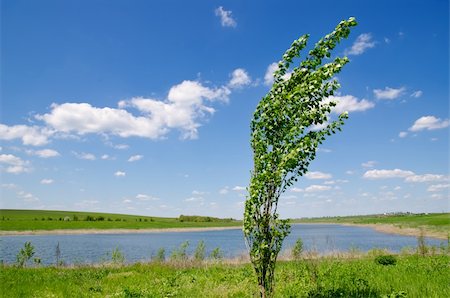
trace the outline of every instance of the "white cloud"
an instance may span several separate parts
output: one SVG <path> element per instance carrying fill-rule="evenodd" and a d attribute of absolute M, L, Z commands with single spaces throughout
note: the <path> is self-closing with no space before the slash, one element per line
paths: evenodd
<path fill-rule="evenodd" d="M 409 130 L 415 132 L 423 130 L 434 130 L 449 127 L 450 123 L 450 119 L 442 120 L 433 116 L 423 116 L 415 121 L 413 125 L 409 128 Z"/>
<path fill-rule="evenodd" d="M 264 77 L 264 81 L 265 85 L 270 86 L 273 84 L 274 80 L 274 72 L 278 70 L 278 64 L 279 63 L 275 62 L 273 63 L 272 63 L 268 66 Z M 291 76 L 293 72 L 294 71 L 287 71 L 282 77 L 283 80 L 288 80 Z"/>
<path fill-rule="evenodd" d="M 2 189 L 3 188 L 10 189 L 18 188 L 16 187 L 18 186 L 12 183 L 4 183 L 6 184 L 1 184 Z"/>
<path fill-rule="evenodd" d="M 227 186 L 223 187 L 223 188 L 219 190 L 219 194 L 224 195 L 228 193 L 229 192 L 229 188 L 230 187 Z"/>
<path fill-rule="evenodd" d="M 226 10 L 221 6 L 215 10 L 215 15 L 219 17 L 220 17 L 222 27 L 236 27 L 237 25 L 236 21 L 233 19 L 232 15 L 232 11 L 228 11 Z"/>
<path fill-rule="evenodd" d="M 432 185 L 428 187 L 427 191 L 430 192 L 437 192 L 445 190 L 450 188 L 450 184 L 435 184 L 437 185 Z"/>
<path fill-rule="evenodd" d="M 128 162 L 132 162 L 141 160 L 143 157 L 143 155 L 132 155 L 134 156 L 130 156 L 130 159 L 129 157 Z"/>
<path fill-rule="evenodd" d="M 37 156 L 43 158 L 48 158 L 60 156 L 59 152 L 55 150 L 51 149 L 45 149 L 41 150 L 35 150 L 37 151 L 31 150 L 27 150 L 27 152 L 28 154 Z"/>
<path fill-rule="evenodd" d="M 363 167 L 368 168 L 372 168 L 378 163 L 375 161 L 368 161 L 366 162 L 361 164 L 362 166 Z"/>
<path fill-rule="evenodd" d="M 304 192 L 304 190 L 300 188 L 294 187 L 289 190 L 292 192 Z"/>
<path fill-rule="evenodd" d="M 268 66 L 265 74 L 264 79 L 265 84 L 269 86 L 273 84 L 274 80 L 273 74 L 278 68 L 278 63 L 274 62 Z"/>
<path fill-rule="evenodd" d="M 313 171 L 305 174 L 305 177 L 308 179 L 331 179 L 332 177 L 332 175 L 328 173 L 324 173 L 319 171 Z"/>
<path fill-rule="evenodd" d="M 205 200 L 201 197 L 191 197 L 186 199 L 183 201 L 190 202 L 202 202 Z"/>
<path fill-rule="evenodd" d="M 372 48 L 376 45 L 374 41 L 372 41 L 372 37 L 370 33 L 365 33 L 360 35 L 359 35 L 354 43 L 351 48 L 345 51 L 345 55 L 359 55 L 365 52 L 367 49 Z"/>
<path fill-rule="evenodd" d="M 132 200 L 128 199 L 124 199 L 122 202 L 126 204 L 132 203 Z"/>
<path fill-rule="evenodd" d="M 124 150 L 129 148 L 129 145 L 125 144 L 116 144 L 118 145 L 113 145 L 113 148 L 120 150 Z"/>
<path fill-rule="evenodd" d="M 407 132 L 402 131 L 399 133 L 399 137 L 401 138 L 405 138 L 408 134 Z"/>
<path fill-rule="evenodd" d="M 379 99 L 384 99 L 391 100 L 395 99 L 399 97 L 404 93 L 406 89 L 405 87 L 395 88 L 385 87 L 385 89 L 374 89 L 373 92 L 376 98 Z"/>
<path fill-rule="evenodd" d="M 405 182 L 418 183 L 430 182 L 434 182 L 449 181 L 449 176 L 434 174 L 425 174 L 423 175 L 414 175 L 407 177 L 406 176 Z"/>
<path fill-rule="evenodd" d="M 32 194 L 24 191 L 19 191 L 17 194 L 17 196 L 21 199 L 22 199 L 27 202 L 35 202 L 39 201 L 39 198 L 38 198 Z"/>
<path fill-rule="evenodd" d="M 50 113 L 35 116 L 36 118 L 43 121 L 48 125 L 59 132 L 70 133 L 75 133 L 82 135 L 91 133 L 113 135 L 124 137 L 141 137 L 153 139 L 158 139 L 163 137 L 173 129 L 179 129 L 182 133 L 182 138 L 189 139 L 196 138 L 200 125 L 199 120 L 208 115 L 212 114 L 216 111 L 211 107 L 206 105 L 206 102 L 227 101 L 230 91 L 227 87 L 209 88 L 196 81 L 185 81 L 172 87 L 169 91 L 167 99 L 163 101 L 147 98 L 138 97 L 119 102 L 119 109 L 107 107 L 101 108 L 94 107 L 87 103 L 76 103 L 52 104 Z M 135 115 L 125 109 L 130 108 L 137 110 L 140 115 Z"/>
<path fill-rule="evenodd" d="M 248 85 L 251 83 L 251 79 L 247 72 L 243 69 L 241 68 L 237 68 L 232 72 L 230 82 L 229 80 L 228 86 L 231 88 L 237 88 Z"/>
<path fill-rule="evenodd" d="M 423 94 L 424 93 L 420 90 L 416 91 L 415 91 L 409 96 L 416 98 L 418 98 L 422 96 Z"/>
<path fill-rule="evenodd" d="M 398 178 L 405 178 L 409 176 L 413 176 L 415 172 L 404 170 L 399 169 L 389 170 L 378 170 L 374 169 L 376 170 L 372 170 L 366 171 L 366 172 L 363 176 L 364 178 L 371 179 L 379 179 Z"/>
<path fill-rule="evenodd" d="M 111 157 L 107 154 L 103 154 L 101 157 L 102 160 L 108 160 L 113 158 Z"/>
<path fill-rule="evenodd" d="M 137 196 L 136 194 L 136 199 L 143 201 L 155 201 L 159 200 L 159 198 L 144 194 L 138 194 Z"/>
<path fill-rule="evenodd" d="M 0 140 L 6 140 L 21 139 L 23 144 L 26 145 L 40 146 L 44 145 L 48 143 L 48 137 L 53 133 L 49 129 L 45 128 L 41 128 L 36 126 L 32 126 L 20 125 L 8 126 L 0 123 Z"/>
<path fill-rule="evenodd" d="M 72 151 L 73 156 L 74 155 L 79 159 L 85 160 L 89 160 L 93 161 L 97 159 L 96 158 L 94 154 L 90 153 L 86 153 L 82 152 L 83 153 L 78 153 L 74 151 Z"/>
<path fill-rule="evenodd" d="M 337 114 L 340 114 L 344 112 L 354 112 L 365 111 L 374 107 L 375 105 L 374 103 L 369 101 L 365 99 L 359 100 L 355 97 L 351 95 L 347 95 L 343 96 L 330 96 L 323 102 L 327 103 L 331 101 L 337 102 L 337 105 L 331 111 Z"/>
<path fill-rule="evenodd" d="M 246 187 L 240 186 L 236 186 L 231 190 L 236 191 L 245 191 L 246 189 Z"/>
<path fill-rule="evenodd" d="M 117 177 L 122 177 L 126 176 L 126 173 L 122 171 L 117 171 L 113 174 Z"/>
<path fill-rule="evenodd" d="M 39 182 L 42 184 L 47 184 L 45 185 L 51 184 L 55 181 L 52 179 L 43 179 Z"/>
<path fill-rule="evenodd" d="M 311 185 L 307 187 L 306 187 L 304 191 L 307 192 L 317 192 L 330 190 L 332 187 L 325 185 Z"/>
<path fill-rule="evenodd" d="M 31 171 L 32 170 L 28 167 L 29 163 L 28 161 L 25 161 L 18 157 L 11 154 L 0 154 L 0 164 L 4 164 L 7 165 L 5 171 L 8 173 L 14 174 L 18 174 Z"/>

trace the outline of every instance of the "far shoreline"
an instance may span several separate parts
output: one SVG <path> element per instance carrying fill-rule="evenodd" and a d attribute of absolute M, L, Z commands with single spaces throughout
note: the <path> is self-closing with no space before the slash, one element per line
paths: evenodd
<path fill-rule="evenodd" d="M 42 235 L 91 235 L 112 234 L 134 234 L 157 233 L 191 232 L 215 231 L 230 230 L 235 230 L 242 229 L 242 226 L 229 226 L 227 227 L 196 227 L 174 228 L 161 228 L 139 229 L 66 229 L 44 230 L 7 231 L 3 230 L 0 231 L 0 236 L 19 236 Z M 422 235 L 426 237 L 441 239 L 445 240 L 449 237 L 445 232 L 433 231 L 425 229 L 413 228 L 401 228 L 394 225 L 386 224 L 365 224 L 347 223 L 317 222 L 305 222 L 301 223 L 291 223 L 294 224 L 326 224 L 346 226 L 352 226 L 370 228 L 382 233 L 419 237 L 418 236 Z"/>
<path fill-rule="evenodd" d="M 0 231 L 0 236 L 18 236 L 41 235 L 73 235 L 106 234 L 142 234 L 146 233 L 187 232 L 217 231 L 228 230 L 233 230 L 242 229 L 242 226 L 230 226 L 226 227 L 197 227 L 175 228 L 161 228 L 139 229 L 71 229 L 40 230 L 11 231 L 6 231 L 4 230 Z"/>

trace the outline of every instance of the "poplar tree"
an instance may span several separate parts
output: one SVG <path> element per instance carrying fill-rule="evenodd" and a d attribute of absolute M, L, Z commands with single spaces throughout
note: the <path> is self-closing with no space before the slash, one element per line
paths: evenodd
<path fill-rule="evenodd" d="M 256 273 L 261 297 L 272 297 L 274 292 L 274 274 L 277 257 L 281 249 L 284 238 L 289 234 L 290 226 L 287 220 L 280 219 L 277 210 L 279 198 L 298 178 L 306 173 L 311 162 L 315 157 L 318 146 L 330 135 L 341 129 L 348 114 L 343 113 L 333 120 L 330 116 L 331 110 L 337 103 L 330 99 L 340 86 L 335 77 L 349 61 L 347 57 L 337 57 L 331 60 L 331 52 L 341 40 L 348 37 L 351 28 L 357 24 L 354 17 L 339 22 L 334 31 L 322 38 L 301 62 L 296 67 L 292 67 L 294 59 L 300 57 L 301 50 L 305 48 L 310 35 L 304 35 L 293 42 L 278 64 L 278 68 L 274 73 L 274 82 L 269 92 L 262 98 L 257 107 L 251 125 L 251 143 L 254 165 L 245 206 L 243 230 L 251 261 Z"/>

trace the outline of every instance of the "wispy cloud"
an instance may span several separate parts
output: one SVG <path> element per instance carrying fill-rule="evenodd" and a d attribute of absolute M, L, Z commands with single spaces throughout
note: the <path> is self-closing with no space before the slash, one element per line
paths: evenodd
<path fill-rule="evenodd" d="M 318 171 L 312 171 L 307 173 L 306 172 L 305 177 L 308 179 L 316 180 L 327 179 L 331 179 L 332 177 L 332 175 L 331 174 Z"/>
<path fill-rule="evenodd" d="M 43 158 L 47 158 L 56 157 L 60 156 L 59 152 L 55 150 L 51 149 L 45 149 L 41 150 L 28 150 L 26 151 L 28 154 L 37 156 Z"/>
<path fill-rule="evenodd" d="M 404 94 L 406 88 L 404 87 L 397 88 L 385 87 L 385 89 L 374 89 L 373 92 L 375 96 L 377 99 L 381 99 L 392 100 L 397 98 Z"/>
<path fill-rule="evenodd" d="M 53 133 L 50 129 L 36 126 L 32 126 L 20 125 L 8 126 L 0 123 L 0 140 L 8 140 L 21 139 L 24 145 L 41 146 L 46 144 L 49 142 L 48 139 Z"/>
<path fill-rule="evenodd" d="M 418 98 L 422 96 L 423 94 L 424 93 L 420 90 L 416 90 L 418 91 L 414 91 L 410 96 L 416 98 Z"/>
<path fill-rule="evenodd" d="M 226 10 L 221 6 L 216 9 L 215 10 L 215 15 L 219 17 L 221 22 L 221 25 L 224 27 L 233 27 L 233 28 L 237 26 L 237 23 L 232 16 L 232 11 L 230 10 Z"/>
<path fill-rule="evenodd" d="M 40 182 L 40 183 L 46 185 L 51 184 L 55 181 L 52 179 L 42 179 Z"/>
<path fill-rule="evenodd" d="M 375 47 L 375 43 L 372 39 L 372 35 L 369 33 L 365 33 L 360 35 L 359 35 L 356 40 L 353 44 L 351 48 L 345 51 L 345 55 L 360 55 L 362 54 L 368 49 Z"/>
<path fill-rule="evenodd" d="M 367 179 L 378 179 L 399 178 L 406 178 L 406 177 L 414 175 L 414 172 L 406 170 L 397 169 L 389 170 L 377 170 L 376 169 L 372 170 L 366 171 L 363 177 Z"/>
<path fill-rule="evenodd" d="M 143 157 L 143 155 L 132 155 L 134 156 L 130 156 L 128 160 L 128 162 L 133 162 L 141 160 Z"/>
<path fill-rule="evenodd" d="M 96 156 L 94 154 L 90 153 L 86 153 L 84 152 L 80 153 L 73 151 L 72 150 L 72 154 L 79 159 L 84 160 L 88 160 L 92 161 L 96 160 Z"/>

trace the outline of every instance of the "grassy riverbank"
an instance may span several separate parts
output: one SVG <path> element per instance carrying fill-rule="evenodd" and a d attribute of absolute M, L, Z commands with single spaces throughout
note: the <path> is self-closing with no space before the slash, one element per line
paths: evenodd
<path fill-rule="evenodd" d="M 331 217 L 309 218 L 296 219 L 292 222 L 301 223 L 332 223 L 341 224 L 364 225 L 368 225 L 380 231 L 384 232 L 411 235 L 415 235 L 417 236 L 423 233 L 428 236 L 432 236 L 446 239 L 450 232 L 450 213 L 434 213 L 430 214 L 413 214 L 391 215 L 375 215 Z"/>
<path fill-rule="evenodd" d="M 51 267 L 41 268 L 29 268 L 1 267 L 0 272 L 1 287 L 0 292 L 5 297 L 177 297 L 256 297 L 258 292 L 252 267 L 248 264 L 234 264 L 204 262 L 164 263 L 153 263 L 115 266 L 103 265 L 84 267 L 60 268 Z M 422 256 L 415 255 L 399 256 L 396 265 L 381 265 L 375 262 L 375 257 L 367 255 L 361 258 L 352 259 L 334 258 L 308 259 L 297 261 L 278 262 L 276 277 L 276 297 L 383 297 L 383 295 L 393 295 L 388 297 L 448 297 L 450 286 L 448 282 L 450 257 L 446 255 Z"/>
<path fill-rule="evenodd" d="M 0 231 L 35 231 L 44 230 L 48 231 L 57 230 L 84 230 L 88 229 L 93 230 L 116 229 L 156 229 L 179 228 L 225 227 L 240 226 L 242 222 L 231 219 L 221 219 L 212 217 L 192 216 L 181 216 L 177 218 L 168 218 L 105 213 L 83 212 L 61 211 L 31 210 L 12 210 L 0 209 Z"/>

